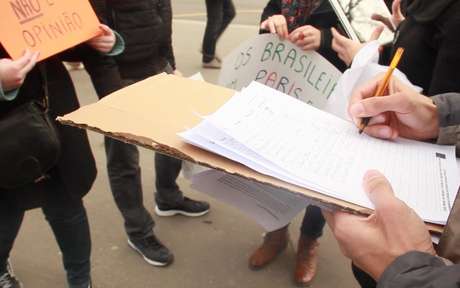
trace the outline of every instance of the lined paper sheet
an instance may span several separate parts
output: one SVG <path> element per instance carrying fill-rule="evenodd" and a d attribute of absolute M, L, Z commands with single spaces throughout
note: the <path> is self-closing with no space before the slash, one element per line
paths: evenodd
<path fill-rule="evenodd" d="M 256 221 L 268 232 L 277 230 L 289 224 L 295 216 L 307 207 L 310 203 L 305 197 L 285 190 L 256 182 L 220 171 L 214 170 L 209 170 L 193 176 L 191 187 L 217 199 L 233 206 Z"/>
<path fill-rule="evenodd" d="M 368 169 L 376 169 L 385 174 L 393 185 L 396 195 L 414 209 L 426 221 L 437 223 L 445 223 L 456 193 L 460 179 L 455 159 L 455 149 L 450 146 L 443 146 L 402 139 L 394 141 L 385 141 L 358 134 L 357 128 L 351 123 L 310 106 L 258 83 L 254 83 L 230 100 L 216 112 L 205 119 L 198 129 L 181 134 L 183 138 L 193 144 L 193 135 L 198 135 L 202 139 L 201 147 L 242 163 L 255 170 L 316 191 L 369 208 L 373 208 L 362 189 L 362 177 Z M 208 146 L 205 142 L 213 144 Z"/>

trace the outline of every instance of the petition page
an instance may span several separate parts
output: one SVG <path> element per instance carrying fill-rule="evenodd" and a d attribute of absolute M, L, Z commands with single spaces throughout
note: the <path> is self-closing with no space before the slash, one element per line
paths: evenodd
<path fill-rule="evenodd" d="M 455 152 L 453 147 L 436 145 L 402 139 L 395 141 L 385 141 L 358 134 L 357 128 L 351 123 L 298 101 L 275 90 L 263 87 L 259 84 L 250 86 L 207 119 L 226 133 L 268 161 L 308 183 L 325 188 L 320 192 L 370 208 L 373 208 L 362 189 L 362 177 L 368 169 L 376 169 L 385 174 L 391 182 L 398 197 L 414 209 L 424 220 L 437 223 L 445 223 L 453 202 L 452 195 L 457 191 L 459 180 L 458 171 L 455 160 Z"/>
<path fill-rule="evenodd" d="M 192 188 L 207 194 L 212 197 L 233 206 L 257 222 L 267 231 L 272 231 L 277 230 L 289 224 L 309 203 L 306 198 L 283 189 L 264 184 L 259 183 L 240 177 L 215 170 L 210 170 L 196 175 L 192 179 Z"/>

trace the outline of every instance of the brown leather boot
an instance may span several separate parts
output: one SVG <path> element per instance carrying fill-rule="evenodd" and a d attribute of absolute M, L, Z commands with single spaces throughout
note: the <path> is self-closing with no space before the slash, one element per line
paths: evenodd
<path fill-rule="evenodd" d="M 319 244 L 317 240 L 309 238 L 304 236 L 300 236 L 298 244 L 297 256 L 296 261 L 296 265 L 294 277 L 296 284 L 302 287 L 308 286 L 311 282 L 316 274 L 317 268 L 318 250 Z"/>
<path fill-rule="evenodd" d="M 287 226 L 275 231 L 270 232 L 265 235 L 263 244 L 250 256 L 249 261 L 249 267 L 254 270 L 259 269 L 263 267 L 269 263 L 280 253 L 287 247 L 288 239 L 288 228 Z"/>

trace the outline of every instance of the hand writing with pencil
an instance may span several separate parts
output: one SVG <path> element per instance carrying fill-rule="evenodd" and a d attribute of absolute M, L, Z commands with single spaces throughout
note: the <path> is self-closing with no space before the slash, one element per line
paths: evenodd
<path fill-rule="evenodd" d="M 394 139 L 399 136 L 412 139 L 421 140 L 427 140 L 437 138 L 439 131 L 439 124 L 437 108 L 429 97 L 423 95 L 394 78 L 390 79 L 388 88 L 385 92 L 383 97 L 373 97 L 377 88 L 383 76 L 379 76 L 354 91 L 351 98 L 348 111 L 355 124 L 360 128 L 362 118 L 367 117 L 372 117 L 364 132 L 374 137 L 385 139 Z"/>

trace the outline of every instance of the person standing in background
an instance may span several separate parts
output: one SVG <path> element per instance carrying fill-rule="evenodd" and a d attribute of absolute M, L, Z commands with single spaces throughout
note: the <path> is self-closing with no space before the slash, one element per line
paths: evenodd
<path fill-rule="evenodd" d="M 83 198 L 89 192 L 96 177 L 96 166 L 85 131 L 62 125 L 53 120 L 50 124 L 56 130 L 59 144 L 56 163 L 49 170 L 41 171 L 42 176 L 13 187 L 0 182 L 0 288 L 21 288 L 22 284 L 14 277 L 8 259 L 22 224 L 25 214 L 29 210 L 40 207 L 53 232 L 61 252 L 69 288 L 91 288 L 91 265 L 90 261 L 91 247 L 90 229 Z M 14 115 L 15 111 L 29 107 L 27 111 L 31 113 L 30 103 L 43 103 L 49 109 L 45 113 L 52 119 L 78 109 L 79 105 L 71 78 L 61 62 L 70 57 L 94 66 L 106 56 L 121 53 L 123 48 L 116 44 L 122 42 L 111 29 L 101 24 L 102 34 L 86 42 L 37 63 L 39 52 L 26 51 L 23 56 L 16 60 L 12 60 L 4 47 L 0 44 L 0 120 L 5 128 L 11 121 L 10 115 Z M 3 129 L 0 136 L 3 140 L 15 143 L 18 147 L 9 145 L 3 153 L 18 155 L 14 161 L 4 161 L 0 172 L 3 174 L 20 169 L 15 174 L 23 178 L 43 164 L 41 160 L 34 157 L 38 150 L 43 151 L 53 150 L 45 139 L 26 139 L 39 144 L 27 149 L 21 149 L 19 143 L 24 142 L 24 134 L 29 132 Z M 49 138 L 50 133 L 41 133 Z"/>
<path fill-rule="evenodd" d="M 339 26 L 338 20 L 331 6 L 327 0 L 270 0 L 265 7 L 261 17 L 260 32 L 276 34 L 280 38 L 291 42 L 304 51 L 316 51 L 324 57 L 342 72 L 346 69 L 346 65 L 332 48 L 332 36 L 329 28 Z M 306 210 L 301 226 L 297 249 L 296 266 L 294 274 L 294 279 L 297 284 L 303 286 L 309 285 L 316 274 L 319 242 L 317 241 L 322 235 L 325 222 L 320 208 L 310 205 Z M 260 269 L 268 264 L 288 246 L 288 225 L 278 230 L 267 233 L 261 246 L 257 248 L 249 258 L 249 267 L 253 269 Z"/>
<path fill-rule="evenodd" d="M 220 69 L 221 67 L 221 59 L 216 54 L 216 47 L 218 40 L 223 33 L 234 18 L 236 14 L 234 5 L 232 0 L 205 0 L 207 13 L 207 22 L 202 47 L 202 64 L 203 68 Z"/>
<path fill-rule="evenodd" d="M 125 41 L 125 52 L 114 58 L 120 74 L 122 86 L 127 86 L 160 73 L 181 74 L 176 68 L 175 59 L 172 46 L 172 13 L 170 0 L 94 0 L 94 7 L 97 12 L 108 24 L 119 32 Z M 125 229 L 128 236 L 128 245 L 140 254 L 147 263 L 156 266 L 166 266 L 172 263 L 173 255 L 167 247 L 155 236 L 153 229 L 155 224 L 152 217 L 143 204 L 143 192 L 141 180 L 141 169 L 139 165 L 139 152 L 136 146 L 106 137 L 105 142 L 109 180 L 113 196 L 118 208 L 124 219 Z M 182 161 L 156 152 L 155 157 L 156 189 L 155 198 L 156 202 L 155 213 L 160 216 L 172 216 L 178 214 L 189 216 L 201 216 L 209 212 L 209 204 L 201 201 L 196 201 L 184 196 L 176 182 L 181 169 Z M 107 67 L 107 72 L 113 71 L 113 67 Z"/>

